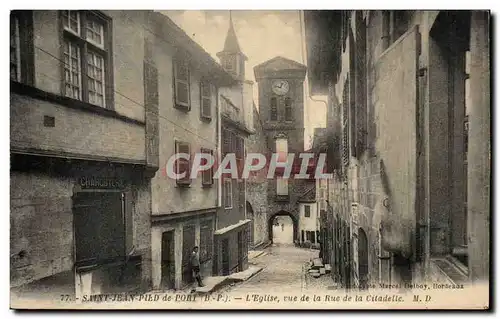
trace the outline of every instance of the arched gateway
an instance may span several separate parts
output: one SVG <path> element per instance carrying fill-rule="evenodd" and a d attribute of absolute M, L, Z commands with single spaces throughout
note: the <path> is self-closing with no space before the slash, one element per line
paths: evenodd
<path fill-rule="evenodd" d="M 269 217 L 268 224 L 268 229 L 269 239 L 273 244 L 273 238 L 276 238 L 274 233 L 276 230 L 274 229 L 285 231 L 284 226 L 280 225 L 277 228 L 276 222 L 280 220 L 282 216 L 283 217 L 288 217 L 290 218 L 293 230 L 292 231 L 293 235 L 292 236 L 292 240 L 291 244 L 295 243 L 299 241 L 298 221 L 296 217 L 292 213 L 285 211 L 279 211 Z"/>

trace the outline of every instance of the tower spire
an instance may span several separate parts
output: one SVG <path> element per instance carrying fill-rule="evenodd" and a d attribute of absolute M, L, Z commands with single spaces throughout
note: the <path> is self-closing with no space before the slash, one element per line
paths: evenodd
<path fill-rule="evenodd" d="M 232 12 L 233 11 L 229 10 L 229 26 L 224 45 L 224 47 L 223 51 L 225 51 L 229 53 L 242 53 L 240 48 L 236 34 L 234 28 L 232 17 Z"/>
<path fill-rule="evenodd" d="M 229 10 L 229 25 L 227 33 L 224 44 L 223 50 L 217 53 L 221 63 L 225 70 L 232 74 L 238 79 L 242 81 L 245 79 L 245 62 L 247 58 L 240 48 L 234 27 L 233 22 L 232 16 L 232 12 L 233 11 Z"/>

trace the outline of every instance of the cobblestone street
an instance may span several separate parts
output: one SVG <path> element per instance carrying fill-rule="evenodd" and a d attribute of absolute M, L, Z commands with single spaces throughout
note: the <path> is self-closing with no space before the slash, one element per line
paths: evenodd
<path fill-rule="evenodd" d="M 224 289 L 224 291 L 233 295 L 242 295 L 250 293 L 283 293 L 285 292 L 298 293 L 306 291 L 324 291 L 330 289 L 333 285 L 333 281 L 329 274 L 321 276 L 320 278 L 314 278 L 306 273 L 306 263 L 312 258 L 318 258 L 319 251 L 302 248 L 298 248 L 290 245 L 273 245 L 264 250 L 266 254 L 255 258 L 249 261 L 254 265 L 265 268 L 259 274 L 247 281 L 230 286 Z"/>

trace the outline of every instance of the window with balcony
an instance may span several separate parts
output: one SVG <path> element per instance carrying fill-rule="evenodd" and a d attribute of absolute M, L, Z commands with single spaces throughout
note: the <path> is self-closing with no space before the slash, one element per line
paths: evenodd
<path fill-rule="evenodd" d="M 91 104 L 103 107 L 111 107 L 108 95 L 107 88 L 111 88 L 109 76 L 111 56 L 110 24 L 109 20 L 101 14 L 89 11 L 68 11 L 66 10 L 61 13 L 64 39 L 64 49 L 63 53 L 64 69 L 64 95 L 68 97 L 90 103 Z"/>

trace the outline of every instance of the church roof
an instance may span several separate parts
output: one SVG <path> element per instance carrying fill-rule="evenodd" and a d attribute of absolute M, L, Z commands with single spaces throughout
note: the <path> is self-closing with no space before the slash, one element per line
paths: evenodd
<path fill-rule="evenodd" d="M 290 59 L 281 56 L 277 56 L 273 58 L 258 65 L 254 67 L 254 70 L 268 70 L 286 69 L 288 70 L 293 69 L 304 70 L 308 67 L 300 63 Z"/>
<path fill-rule="evenodd" d="M 298 76 L 302 78 L 304 77 L 307 69 L 305 65 L 290 59 L 281 56 L 277 56 L 273 58 L 258 65 L 254 67 L 254 73 L 257 80 L 263 77 L 276 75 L 284 72 L 296 74 Z"/>
<path fill-rule="evenodd" d="M 316 186 L 314 183 L 306 192 L 301 195 L 298 199 L 299 202 L 311 203 L 316 201 Z"/>

